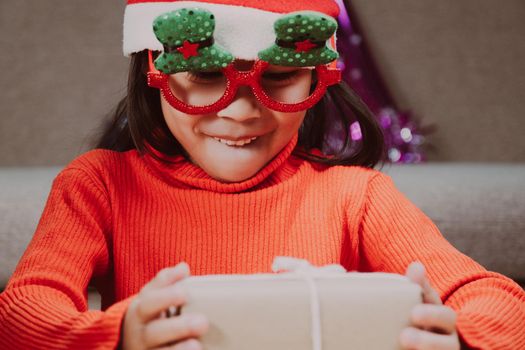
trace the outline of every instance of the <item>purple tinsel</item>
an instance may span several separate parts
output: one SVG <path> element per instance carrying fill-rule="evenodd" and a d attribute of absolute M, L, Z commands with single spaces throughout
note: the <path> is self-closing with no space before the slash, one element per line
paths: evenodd
<path fill-rule="evenodd" d="M 416 120 L 413 119 L 409 112 L 399 112 L 394 101 L 378 71 L 364 39 L 357 20 L 355 12 L 349 0 L 345 1 L 349 10 L 348 12 L 343 0 L 336 0 L 341 10 L 338 18 L 339 26 L 337 33 L 337 45 L 340 57 L 336 65 L 342 69 L 343 80 L 357 93 L 377 118 L 383 130 L 388 151 L 388 159 L 395 163 L 417 163 L 426 160 L 422 150 L 425 141 L 425 135 L 432 129 L 422 130 Z M 358 143 L 362 137 L 358 122 L 354 122 L 350 128 L 350 134 L 353 140 Z"/>

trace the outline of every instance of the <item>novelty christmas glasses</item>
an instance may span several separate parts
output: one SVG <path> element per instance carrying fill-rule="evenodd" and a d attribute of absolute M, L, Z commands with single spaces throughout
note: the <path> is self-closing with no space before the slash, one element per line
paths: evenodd
<path fill-rule="evenodd" d="M 275 22 L 274 28 L 278 38 L 274 45 L 258 53 L 259 57 L 248 70 L 238 67 L 251 62 L 237 60 L 223 48 L 214 42 L 213 33 L 215 26 L 214 16 L 207 10 L 196 8 L 184 8 L 157 17 L 152 27 L 157 38 L 164 45 L 164 51 L 153 62 L 153 53 L 149 52 L 148 86 L 159 88 L 171 106 L 187 114 L 204 114 L 216 112 L 228 106 L 234 99 L 240 87 L 244 85 L 249 86 L 257 99 L 268 108 L 282 112 L 296 112 L 310 108 L 322 98 L 328 86 L 338 83 L 341 79 L 341 72 L 333 66 L 338 53 L 326 46 L 326 41 L 334 34 L 337 25 L 334 19 L 321 13 L 308 11 L 292 13 L 284 16 Z M 331 61 L 332 67 L 327 66 Z"/>

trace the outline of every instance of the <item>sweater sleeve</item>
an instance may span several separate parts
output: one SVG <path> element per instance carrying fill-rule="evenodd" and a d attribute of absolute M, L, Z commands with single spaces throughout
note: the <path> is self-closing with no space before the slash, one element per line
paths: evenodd
<path fill-rule="evenodd" d="M 442 235 L 432 221 L 400 192 L 396 189 L 392 179 L 387 175 L 378 172 L 369 181 L 360 229 L 360 271 L 382 271 L 404 274 L 408 265 L 416 259 L 425 265 L 428 277 L 432 285 L 438 292 L 443 302 L 457 312 L 457 329 L 462 341 L 470 348 L 479 349 L 525 349 L 525 292 L 514 281 L 500 274 L 489 271 L 453 247 Z"/>
<path fill-rule="evenodd" d="M 87 287 L 91 278 L 104 278 L 110 268 L 110 254 L 111 206 L 103 184 L 87 174 L 84 170 L 73 168 L 66 168 L 55 178 L 45 207 L 33 238 L 18 265 L 5 290 L 0 296 L 0 349 L 115 349 L 118 343 L 122 319 L 131 298 L 118 302 L 104 311 L 87 310 Z"/>

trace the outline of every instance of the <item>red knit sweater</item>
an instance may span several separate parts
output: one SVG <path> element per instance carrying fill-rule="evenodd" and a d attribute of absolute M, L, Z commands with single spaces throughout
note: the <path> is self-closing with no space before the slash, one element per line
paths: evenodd
<path fill-rule="evenodd" d="M 212 179 L 199 168 L 179 158 L 176 164 L 167 166 L 148 156 L 140 157 L 136 151 L 120 152 L 97 150 L 86 153 L 69 164 L 56 178 L 34 237 L 0 299 L 0 349 L 114 349 L 118 342 L 121 322 L 130 300 L 161 268 L 187 261 L 193 275 L 270 272 L 272 259 L 278 255 L 306 258 L 316 265 L 339 263 L 349 270 L 404 273 L 408 263 L 418 259 L 426 266 L 431 283 L 438 291 L 445 304 L 458 311 L 458 331 L 470 346 L 486 349 L 525 349 L 525 293 L 516 283 L 500 274 L 489 272 L 450 245 L 427 216 L 410 202 L 395 188 L 390 178 L 375 170 L 354 166 L 322 166 L 292 155 L 297 140 L 296 136 L 280 154 L 252 178 L 243 182 L 227 184 Z M 90 280 L 101 291 L 103 311 L 87 310 L 86 289 Z"/>

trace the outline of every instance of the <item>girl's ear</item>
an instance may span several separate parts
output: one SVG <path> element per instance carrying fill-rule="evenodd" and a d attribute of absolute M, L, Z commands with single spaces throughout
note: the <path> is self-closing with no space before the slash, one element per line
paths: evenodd
<path fill-rule="evenodd" d="M 147 65 L 144 66 L 146 74 L 149 72 L 158 72 L 154 64 L 154 60 L 159 56 L 160 52 L 149 50 L 147 50 Z"/>
<path fill-rule="evenodd" d="M 141 60 L 142 64 L 141 65 L 141 73 L 147 76 L 147 72 L 148 73 L 150 68 L 149 61 L 149 57 L 150 51 L 148 50 L 146 50 L 140 53 L 142 55 Z"/>
<path fill-rule="evenodd" d="M 132 74 L 132 70 L 133 70 L 133 74 L 138 74 L 147 76 L 148 70 L 149 72 L 148 57 L 148 50 L 143 50 L 143 51 L 132 53 L 130 55 L 131 63 L 135 62 L 134 66 L 136 67 L 133 69 L 133 65 L 134 64 L 130 65 L 130 70 L 129 74 Z"/>
<path fill-rule="evenodd" d="M 140 69 L 141 73 L 147 76 L 149 72 L 152 72 L 159 73 L 159 72 L 155 66 L 154 62 L 155 60 L 162 52 L 149 50 L 146 49 L 136 55 L 140 55 L 140 65 L 141 65 Z"/>

